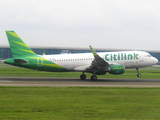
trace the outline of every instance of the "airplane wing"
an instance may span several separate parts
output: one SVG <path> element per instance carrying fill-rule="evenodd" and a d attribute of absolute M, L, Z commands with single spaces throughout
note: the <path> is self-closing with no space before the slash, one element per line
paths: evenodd
<path fill-rule="evenodd" d="M 90 46 L 89 46 L 92 52 L 95 59 L 94 60 L 93 62 L 92 60 L 91 66 L 88 68 L 86 69 L 90 70 L 94 70 L 92 71 L 96 72 L 100 70 L 103 70 L 101 71 L 105 70 L 104 71 L 107 70 L 108 70 L 109 66 L 109 63 L 108 63 L 96 53 L 96 51 Z"/>

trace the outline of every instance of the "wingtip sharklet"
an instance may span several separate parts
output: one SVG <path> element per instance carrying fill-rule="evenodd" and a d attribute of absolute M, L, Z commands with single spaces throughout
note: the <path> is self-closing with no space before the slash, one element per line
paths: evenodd
<path fill-rule="evenodd" d="M 94 57 L 98 56 L 98 55 L 94 49 L 93 49 L 91 45 L 88 46 L 90 47 L 92 54 L 93 52 Z"/>

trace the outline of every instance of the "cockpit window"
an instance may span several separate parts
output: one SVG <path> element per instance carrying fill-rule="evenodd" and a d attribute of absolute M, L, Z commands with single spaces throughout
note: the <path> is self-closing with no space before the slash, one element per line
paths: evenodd
<path fill-rule="evenodd" d="M 149 53 L 147 56 L 148 57 L 152 57 Z"/>

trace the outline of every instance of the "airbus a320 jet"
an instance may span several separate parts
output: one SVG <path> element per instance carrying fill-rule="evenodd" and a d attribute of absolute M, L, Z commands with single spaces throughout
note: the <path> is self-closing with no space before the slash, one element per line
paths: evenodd
<path fill-rule="evenodd" d="M 80 79 L 86 79 L 86 77 L 85 73 L 92 73 L 91 80 L 97 80 L 97 76 L 95 75 L 103 75 L 107 73 L 107 72 L 111 74 L 122 74 L 124 73 L 126 68 L 136 68 L 138 74 L 136 75 L 141 78 L 141 74 L 139 72 L 139 68 L 144 67 L 146 67 L 154 65 L 158 63 L 158 60 L 154 57 L 149 54 L 149 53 L 141 51 L 131 51 L 111 52 L 97 52 L 90 46 L 91 53 L 68 54 L 64 54 L 44 55 L 39 55 L 33 52 L 22 40 L 14 31 L 6 31 L 6 32 L 10 46 L 13 58 L 4 60 L 4 63 L 13 65 L 21 67 L 27 68 L 44 71 L 57 72 L 69 72 L 71 71 L 82 72 L 81 76 L 80 74 Z"/>

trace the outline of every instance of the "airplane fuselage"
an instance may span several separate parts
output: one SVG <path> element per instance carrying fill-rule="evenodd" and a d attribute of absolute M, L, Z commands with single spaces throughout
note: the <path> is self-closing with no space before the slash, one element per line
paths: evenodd
<path fill-rule="evenodd" d="M 97 54 L 107 62 L 110 64 L 121 64 L 125 66 L 125 68 L 137 68 L 151 66 L 157 63 L 157 59 L 151 56 L 149 53 L 141 51 L 123 51 L 121 52 L 98 52 Z M 85 71 L 87 67 L 89 67 L 94 59 L 94 57 L 92 53 L 81 53 L 77 54 L 66 54 L 50 55 L 46 55 L 40 56 L 65 68 L 70 71 Z"/>

